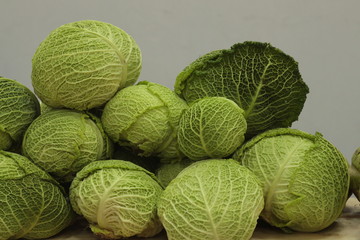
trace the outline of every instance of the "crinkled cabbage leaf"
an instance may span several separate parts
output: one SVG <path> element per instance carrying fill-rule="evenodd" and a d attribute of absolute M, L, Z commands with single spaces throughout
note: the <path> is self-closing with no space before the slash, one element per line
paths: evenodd
<path fill-rule="evenodd" d="M 248 124 L 247 135 L 252 136 L 271 128 L 288 127 L 297 119 L 304 105 L 309 89 L 302 79 L 298 67 L 298 63 L 290 56 L 267 43 L 253 42 L 246 42 L 233 45 L 231 49 L 217 50 L 209 53 L 199 58 L 184 69 L 177 77 L 175 85 L 175 92 L 187 101 L 191 102 L 197 99 L 207 96 L 220 96 L 229 98 L 238 104 L 245 112 L 244 114 Z"/>

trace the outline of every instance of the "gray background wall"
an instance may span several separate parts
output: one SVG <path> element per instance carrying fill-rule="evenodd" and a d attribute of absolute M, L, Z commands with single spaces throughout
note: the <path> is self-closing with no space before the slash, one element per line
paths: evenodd
<path fill-rule="evenodd" d="M 294 123 L 293 127 L 312 133 L 319 131 L 345 154 L 349 161 L 356 148 L 360 146 L 360 108 L 359 104 L 360 76 L 360 1 L 356 0 L 341 1 L 323 0 L 264 0 L 260 1 L 200 0 L 134 0 L 130 1 L 92 0 L 53 1 L 49 0 L 13 1 L 0 0 L 0 75 L 17 80 L 31 88 L 31 58 L 40 42 L 54 29 L 66 23 L 86 19 L 93 19 L 111 23 L 125 30 L 135 38 L 143 53 L 143 70 L 139 80 L 147 80 L 163 84 L 171 88 L 177 75 L 185 66 L 198 57 L 212 50 L 230 47 L 232 44 L 249 40 L 269 42 L 295 58 L 299 63 L 300 72 L 311 91 L 298 121 Z"/>

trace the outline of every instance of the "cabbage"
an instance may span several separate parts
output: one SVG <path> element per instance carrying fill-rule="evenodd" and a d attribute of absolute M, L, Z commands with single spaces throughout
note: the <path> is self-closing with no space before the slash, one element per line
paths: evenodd
<path fill-rule="evenodd" d="M 265 205 L 261 217 L 272 225 L 282 228 L 286 231 L 316 232 L 326 228 L 338 218 L 344 208 L 347 198 L 349 185 L 348 162 L 341 153 L 319 133 L 313 135 L 294 129 L 274 129 L 262 133 L 243 145 L 232 157 L 252 171 L 260 180 L 264 191 Z"/>
<path fill-rule="evenodd" d="M 182 115 L 180 119 L 178 131 L 178 141 L 180 150 L 185 155 L 192 160 L 199 160 L 213 158 L 223 158 L 228 156 L 234 152 L 244 141 L 245 137 L 244 136 L 247 128 L 247 124 L 243 114 L 245 114 L 243 110 L 231 100 L 221 97 L 206 97 L 191 104 L 189 108 Z"/>
<path fill-rule="evenodd" d="M 163 189 L 156 179 L 154 175 L 146 170 L 130 162 L 119 160 L 106 160 L 93 162 L 82 169 L 76 176 L 70 187 L 70 198 L 72 206 L 76 213 L 83 216 L 89 222 L 91 230 L 97 235 L 107 239 L 114 239 L 125 238 L 133 236 L 144 237 L 150 237 L 156 235 L 162 230 L 162 226 L 157 216 L 157 203 Z"/>
<path fill-rule="evenodd" d="M 234 160 L 216 159 L 195 162 L 185 169 L 174 179 L 170 183 L 163 192 L 158 204 L 158 214 L 167 234 L 169 240 L 181 240 L 185 239 L 198 240 L 214 239 L 219 240 L 243 240 L 250 239 L 255 228 L 260 213 L 264 205 L 263 193 L 258 180 L 254 174 Z"/>
<path fill-rule="evenodd" d="M 159 84 L 143 81 L 134 86 L 131 86 L 121 90 L 105 105 L 101 119 L 104 127 L 105 131 L 114 142 L 122 146 L 131 148 L 141 156 L 156 156 L 160 158 L 164 161 L 176 161 L 182 158 L 183 156 L 179 149 L 177 141 L 177 130 L 180 117 L 183 111 L 187 108 L 187 104 L 172 91 L 166 87 Z"/>
<path fill-rule="evenodd" d="M 209 53 L 199 58 L 184 69 L 177 77 L 175 84 L 175 92 L 189 103 L 206 96 L 215 96 L 226 97 L 237 103 L 244 111 L 244 115 L 248 124 L 247 132 L 247 136 L 253 136 L 268 129 L 282 127 L 289 127 L 298 117 L 303 107 L 309 89 L 302 79 L 298 69 L 298 64 L 293 58 L 267 43 L 253 42 L 246 42 L 233 45 L 230 50 L 217 50 Z"/>
<path fill-rule="evenodd" d="M 14 153 L 0 151 L 0 239 L 4 240 L 11 239 L 46 239 L 58 233 L 70 224 L 73 218 L 73 213 L 70 204 L 67 202 L 65 193 L 63 189 L 55 180 L 25 157 Z"/>
<path fill-rule="evenodd" d="M 85 110 L 100 106 L 107 102 L 119 89 L 134 84 L 139 76 L 141 68 L 141 53 L 139 48 L 132 37 L 124 31 L 113 25 L 95 20 L 84 20 L 63 25 L 52 31 L 42 43 L 38 47 L 32 59 L 32 82 L 36 95 L 46 104 L 55 108 L 71 108 L 79 110 Z"/>
<path fill-rule="evenodd" d="M 356 196 L 359 201 L 360 201 L 360 148 L 358 148 L 354 153 L 352 157 L 350 169 L 349 169 L 351 181 L 350 184 L 350 189 L 352 193 Z"/>
<path fill-rule="evenodd" d="M 55 109 L 41 115 L 30 125 L 25 134 L 22 147 L 23 154 L 28 157 L 36 164 L 52 175 L 58 180 L 62 182 L 70 182 L 74 177 L 77 172 L 90 162 L 101 159 L 108 159 L 112 154 L 112 143 L 105 133 L 103 132 L 101 124 L 94 117 L 87 114 L 71 110 L 61 109 Z"/>
<path fill-rule="evenodd" d="M 14 80 L 0 77 L 0 150 L 8 150 L 16 145 L 21 143 L 22 138 L 27 128 L 31 123 L 40 113 L 40 108 L 38 100 L 35 96 L 28 88 Z"/>

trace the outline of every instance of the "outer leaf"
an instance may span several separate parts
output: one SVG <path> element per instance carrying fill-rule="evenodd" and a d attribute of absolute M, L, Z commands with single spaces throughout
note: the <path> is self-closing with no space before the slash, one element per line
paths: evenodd
<path fill-rule="evenodd" d="M 274 129 L 257 136 L 244 145 L 235 153 L 234 158 L 254 172 L 261 182 L 264 190 L 265 202 L 265 207 L 262 213 L 262 217 L 271 224 L 275 226 L 305 232 L 313 232 L 321 230 L 327 227 L 337 219 L 346 203 L 349 184 L 349 176 L 347 170 L 347 161 L 339 151 L 319 134 L 311 135 L 298 130 L 290 129 Z"/>
<path fill-rule="evenodd" d="M 11 145 L 12 147 L 13 141 L 13 140 L 10 135 L 3 130 L 0 130 L 0 149 L 5 150 L 10 149 Z"/>
<path fill-rule="evenodd" d="M 175 92 L 189 102 L 208 96 L 219 96 L 226 97 L 236 102 L 241 108 L 245 110 L 245 117 L 248 123 L 248 128 L 247 135 L 252 136 L 270 128 L 285 127 L 291 126 L 292 122 L 297 120 L 302 109 L 308 92 L 308 88 L 302 79 L 298 69 L 298 65 L 293 58 L 267 43 L 249 42 L 234 45 L 228 50 L 217 50 L 206 55 L 197 60 L 186 68 L 178 75 L 175 85 Z"/>
<path fill-rule="evenodd" d="M 96 125 L 100 132 L 102 136 L 104 145 L 102 154 L 99 159 L 111 159 L 114 152 L 114 144 L 105 132 L 103 128 L 103 126 L 101 122 L 101 119 L 92 113 L 88 111 L 85 112 Z"/>
<path fill-rule="evenodd" d="M 28 175 L 35 175 L 39 178 L 48 181 L 52 182 L 54 184 L 59 185 L 56 181 L 45 172 L 36 165 L 35 165 L 25 157 L 14 153 L 4 151 L 0 151 L 0 180 L 21 179 Z"/>
<path fill-rule="evenodd" d="M 216 159 L 218 160 L 206 160 L 197 162 L 184 169 L 167 187 L 161 197 L 158 206 L 158 215 L 166 230 L 169 240 L 202 240 L 206 239 L 227 240 L 243 240 L 250 239 L 254 230 L 259 215 L 263 207 L 263 195 L 257 179 L 250 171 L 233 160 Z"/>

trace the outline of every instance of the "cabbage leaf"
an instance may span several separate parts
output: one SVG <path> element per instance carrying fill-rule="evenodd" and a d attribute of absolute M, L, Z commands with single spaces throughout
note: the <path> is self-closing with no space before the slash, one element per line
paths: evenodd
<path fill-rule="evenodd" d="M 175 92 L 188 102 L 192 102 L 197 99 L 207 96 L 219 96 L 226 97 L 234 101 L 245 111 L 244 115 L 248 124 L 247 135 L 253 136 L 268 129 L 282 127 L 289 127 L 298 117 L 302 109 L 306 99 L 306 95 L 309 91 L 308 87 L 303 81 L 299 71 L 297 62 L 290 56 L 267 43 L 253 42 L 245 42 L 233 45 L 230 50 L 216 50 L 201 57 L 185 68 L 177 77 L 175 85 Z"/>

